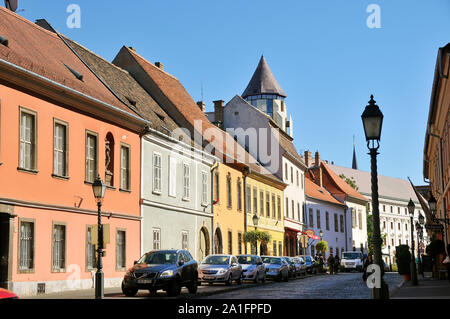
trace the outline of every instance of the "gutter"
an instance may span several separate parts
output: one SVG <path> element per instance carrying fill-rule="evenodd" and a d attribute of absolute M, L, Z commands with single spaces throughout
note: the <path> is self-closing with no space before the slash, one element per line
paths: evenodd
<path fill-rule="evenodd" d="M 211 168 L 211 214 L 212 214 L 211 219 L 211 254 L 214 254 L 214 236 L 215 238 L 214 231 L 214 203 L 213 199 L 214 189 L 214 172 L 219 166 L 219 162 L 215 161 Z"/>

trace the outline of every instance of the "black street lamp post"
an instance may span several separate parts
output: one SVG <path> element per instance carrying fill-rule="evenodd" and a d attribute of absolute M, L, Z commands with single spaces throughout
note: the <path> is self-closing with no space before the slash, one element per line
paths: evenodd
<path fill-rule="evenodd" d="M 373 95 L 371 95 L 369 103 L 366 107 L 361 117 L 362 119 L 368 148 L 370 152 L 371 160 L 371 182 L 372 200 L 373 212 L 372 216 L 373 220 L 373 227 L 372 242 L 374 249 L 374 263 L 378 265 L 381 272 L 381 278 L 379 287 L 372 288 L 372 299 L 389 299 L 389 293 L 388 286 L 384 280 L 384 268 L 382 258 L 382 242 L 380 226 L 378 190 L 377 167 L 377 157 L 382 126 L 383 119 L 383 115 L 373 98 Z"/>
<path fill-rule="evenodd" d="M 257 213 L 255 213 L 252 218 L 253 223 L 255 228 L 255 235 L 257 235 L 257 228 L 259 219 L 257 215 L 255 214 Z M 256 255 L 258 255 L 258 241 L 256 238 Z"/>
<path fill-rule="evenodd" d="M 103 228 L 101 222 L 101 208 L 106 188 L 105 184 L 101 181 L 100 175 L 98 175 L 92 186 L 95 199 L 97 203 L 98 213 L 98 221 L 97 244 L 97 271 L 95 277 L 95 299 L 104 299 L 104 274 L 102 270 L 103 266 L 102 264 L 103 248 Z"/>
<path fill-rule="evenodd" d="M 389 271 L 392 272 L 392 268 L 391 259 L 390 253 L 391 249 L 390 250 L 391 246 L 389 245 L 388 244 L 388 248 L 389 262 Z"/>
<path fill-rule="evenodd" d="M 423 219 L 423 216 L 419 214 L 419 222 L 416 222 L 416 227 L 417 243 L 418 269 L 418 274 L 420 273 L 422 276 L 423 278 L 424 276 L 421 259 L 420 246 L 420 234 L 422 233 L 423 229 L 420 223 L 421 216 Z"/>
<path fill-rule="evenodd" d="M 410 265 L 412 284 L 414 286 L 418 285 L 417 273 L 416 266 L 415 254 L 414 235 L 413 236 L 414 229 L 414 225 L 413 221 L 415 206 L 411 198 L 407 206 L 410 215 L 411 223 L 411 250 L 412 256 Z"/>

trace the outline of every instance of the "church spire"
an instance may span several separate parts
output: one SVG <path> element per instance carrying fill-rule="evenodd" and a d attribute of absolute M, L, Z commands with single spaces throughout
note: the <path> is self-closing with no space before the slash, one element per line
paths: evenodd
<path fill-rule="evenodd" d="M 356 157 L 355 146 L 355 136 L 353 136 L 353 154 L 352 165 L 352 169 L 358 170 Z"/>

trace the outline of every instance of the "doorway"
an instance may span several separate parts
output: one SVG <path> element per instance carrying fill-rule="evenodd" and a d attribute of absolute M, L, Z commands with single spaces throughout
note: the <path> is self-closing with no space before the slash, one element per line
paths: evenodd
<path fill-rule="evenodd" d="M 9 260 L 10 250 L 9 252 L 10 244 L 10 214 L 0 213 L 0 287 L 3 288 L 8 289 Z"/>

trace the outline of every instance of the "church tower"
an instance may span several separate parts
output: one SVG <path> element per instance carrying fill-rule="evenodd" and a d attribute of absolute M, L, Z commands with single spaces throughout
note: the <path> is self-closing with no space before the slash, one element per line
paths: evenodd
<path fill-rule="evenodd" d="M 353 154 L 352 165 L 352 169 L 358 170 L 356 169 L 358 169 L 356 157 L 355 146 L 355 137 L 353 137 Z"/>
<path fill-rule="evenodd" d="M 286 95 L 285 93 L 278 83 L 270 69 L 263 55 L 262 55 L 258 65 L 247 87 L 243 93 L 242 96 L 245 100 L 272 118 L 277 125 L 290 136 L 293 137 L 293 129 L 292 116 L 288 119 L 285 101 Z"/>

